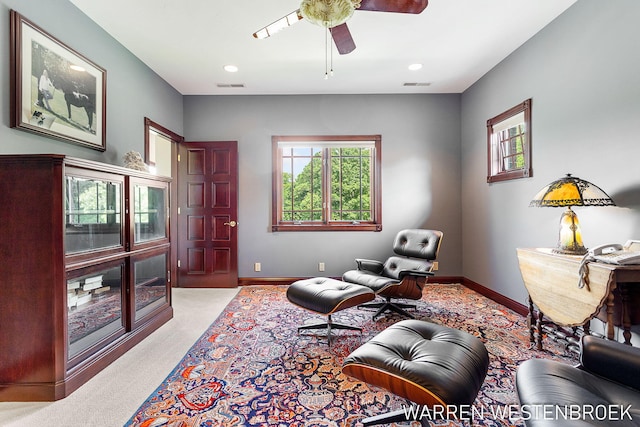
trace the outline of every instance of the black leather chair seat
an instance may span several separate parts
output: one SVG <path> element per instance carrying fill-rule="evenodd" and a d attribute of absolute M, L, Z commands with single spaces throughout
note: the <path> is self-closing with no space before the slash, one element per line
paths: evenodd
<path fill-rule="evenodd" d="M 356 283 L 363 285 L 373 290 L 376 294 L 393 284 L 397 284 L 401 281 L 387 277 L 382 276 L 365 270 L 350 270 L 343 274 L 343 280 L 347 282 Z"/>
<path fill-rule="evenodd" d="M 308 279 L 300 280 L 291 284 L 287 290 L 287 298 L 292 303 L 312 311 L 323 314 L 329 314 L 373 300 L 375 296 L 374 292 L 367 287 L 323 277 L 319 277 Z"/>
<path fill-rule="evenodd" d="M 469 405 L 473 403 L 488 371 L 489 361 L 488 353 L 484 345 L 477 337 L 462 331 L 420 320 L 404 320 L 389 327 L 354 351 L 343 362 L 343 373 L 380 387 L 420 405 Z"/>
<path fill-rule="evenodd" d="M 518 368 L 516 378 L 517 392 L 525 423 L 529 427 L 564 426 L 640 426 L 640 349 L 590 336 L 584 336 L 582 340 L 580 365 L 576 367 L 561 362 L 543 359 L 531 359 L 521 364 Z M 574 408 L 574 420 L 564 414 L 570 406 Z"/>
<path fill-rule="evenodd" d="M 384 298 L 384 302 L 375 302 L 361 305 L 365 307 L 378 309 L 373 316 L 374 319 L 389 311 L 411 318 L 414 316 L 406 310 L 416 308 L 416 304 L 397 302 L 398 299 L 418 300 L 422 299 L 422 292 L 428 278 L 434 275 L 433 271 L 443 235 L 439 230 L 407 229 L 398 232 L 394 240 L 393 247 L 394 255 L 390 256 L 385 262 L 361 258 L 356 258 L 356 269 L 345 272 L 342 277 L 343 281 L 366 286 L 372 289 L 376 295 Z"/>

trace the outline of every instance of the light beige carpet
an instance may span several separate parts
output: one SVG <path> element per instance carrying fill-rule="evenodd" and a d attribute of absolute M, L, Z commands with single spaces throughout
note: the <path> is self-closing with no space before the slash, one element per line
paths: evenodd
<path fill-rule="evenodd" d="M 114 427 L 123 425 L 181 359 L 185 353 L 217 317 L 237 293 L 239 289 L 196 289 L 174 288 L 173 295 L 174 318 L 66 398 L 55 402 L 0 402 L 0 426 L 23 427 L 39 426 L 76 427 Z"/>

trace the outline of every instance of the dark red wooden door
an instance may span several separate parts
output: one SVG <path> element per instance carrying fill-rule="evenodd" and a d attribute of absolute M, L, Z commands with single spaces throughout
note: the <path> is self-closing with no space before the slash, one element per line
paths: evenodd
<path fill-rule="evenodd" d="M 180 144 L 178 170 L 178 287 L 237 287 L 238 272 L 237 247 L 237 206 L 238 202 L 237 189 L 238 174 L 237 167 L 237 141 L 226 142 L 187 142 Z"/>

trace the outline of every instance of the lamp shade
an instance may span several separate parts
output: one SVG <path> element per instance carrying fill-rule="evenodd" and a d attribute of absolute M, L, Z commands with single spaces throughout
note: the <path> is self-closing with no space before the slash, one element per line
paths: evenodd
<path fill-rule="evenodd" d="M 599 187 L 585 180 L 567 174 L 566 176 L 555 181 L 547 185 L 538 192 L 530 202 L 530 207 L 557 207 L 580 206 L 615 206 L 613 200 Z"/>
<path fill-rule="evenodd" d="M 613 200 L 600 188 L 589 182 L 567 174 L 566 176 L 550 183 L 539 191 L 530 203 L 529 207 L 567 207 L 561 217 L 558 242 L 554 252 L 573 255 L 584 255 L 587 251 L 582 242 L 582 234 L 577 215 L 571 210 L 571 206 L 615 206 Z"/>

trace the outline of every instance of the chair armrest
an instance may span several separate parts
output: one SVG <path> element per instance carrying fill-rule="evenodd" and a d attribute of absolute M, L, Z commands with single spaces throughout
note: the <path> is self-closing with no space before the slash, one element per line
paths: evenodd
<path fill-rule="evenodd" d="M 412 270 L 403 270 L 399 272 L 399 278 L 402 279 L 406 276 L 425 277 L 430 277 L 435 275 L 436 274 L 430 271 Z"/>
<path fill-rule="evenodd" d="M 584 336 L 582 340 L 582 344 L 580 360 L 580 368 L 584 370 L 627 386 L 640 390 L 640 376 L 631 374 L 640 370 L 640 348 L 631 346 L 618 342 L 592 336 Z"/>
<path fill-rule="evenodd" d="M 379 275 L 383 271 L 384 267 L 383 263 L 375 260 L 363 259 L 356 259 L 357 269 L 360 270 L 369 271 Z"/>

